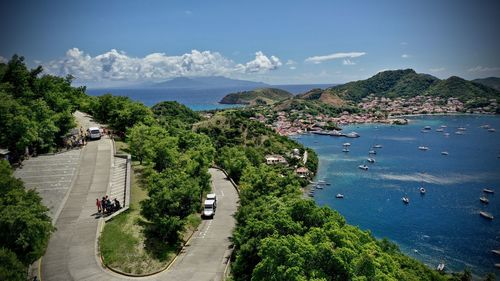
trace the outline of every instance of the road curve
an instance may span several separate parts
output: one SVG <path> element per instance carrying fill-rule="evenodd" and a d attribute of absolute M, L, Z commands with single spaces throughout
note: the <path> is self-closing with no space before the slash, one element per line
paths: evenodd
<path fill-rule="evenodd" d="M 220 170 L 210 169 L 213 189 L 218 198 L 218 206 L 214 220 L 204 220 L 172 264 L 169 269 L 153 276 L 138 278 L 132 278 L 116 274 L 103 267 L 99 259 L 96 245 L 102 220 L 95 217 L 95 198 L 103 196 L 107 191 L 110 179 L 112 152 L 112 145 L 111 140 L 104 138 L 98 141 L 89 142 L 83 150 L 76 178 L 67 200 L 56 222 L 57 231 L 52 235 L 46 252 L 40 264 L 41 277 L 42 281 L 95 280 L 112 281 L 137 279 L 144 280 L 172 280 L 181 281 L 194 280 L 198 281 L 209 280 L 221 280 L 231 252 L 230 245 L 230 237 L 235 224 L 234 215 L 237 209 L 238 193 Z"/>

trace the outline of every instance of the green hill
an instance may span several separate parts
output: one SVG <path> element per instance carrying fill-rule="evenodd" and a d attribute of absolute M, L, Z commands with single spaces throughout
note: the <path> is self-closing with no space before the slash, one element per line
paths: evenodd
<path fill-rule="evenodd" d="M 487 77 L 489 78 L 485 78 L 472 80 L 472 82 L 478 83 L 489 87 L 494 89 L 498 91 L 500 91 L 500 78 L 496 77 Z"/>
<path fill-rule="evenodd" d="M 274 88 L 261 88 L 256 90 L 233 93 L 227 95 L 219 102 L 222 104 L 245 104 L 249 105 L 264 104 L 272 104 L 279 101 L 289 98 L 293 97 L 293 94 L 283 90 Z"/>

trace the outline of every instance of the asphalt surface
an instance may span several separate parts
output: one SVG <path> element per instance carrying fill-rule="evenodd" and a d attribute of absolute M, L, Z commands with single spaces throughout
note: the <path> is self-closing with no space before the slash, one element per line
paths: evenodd
<path fill-rule="evenodd" d="M 128 280 L 132 279 L 151 280 L 173 280 L 177 281 L 192 280 L 200 281 L 207 280 L 222 280 L 232 250 L 230 239 L 235 223 L 233 216 L 237 209 L 238 193 L 220 170 L 211 169 L 213 190 L 217 195 L 218 204 L 215 217 L 209 220 L 204 220 L 169 268 L 162 272 L 150 277 L 134 278 L 119 275 L 103 267 L 99 260 L 97 248 L 97 240 L 103 221 L 96 214 L 95 198 L 101 197 L 109 191 L 112 162 L 112 141 L 104 137 L 100 141 L 91 141 L 82 149 L 72 184 L 66 197 L 66 201 L 62 203 L 61 210 L 56 222 L 57 231 L 52 235 L 46 252 L 40 264 L 41 280 L 45 281 L 94 280 Z"/>

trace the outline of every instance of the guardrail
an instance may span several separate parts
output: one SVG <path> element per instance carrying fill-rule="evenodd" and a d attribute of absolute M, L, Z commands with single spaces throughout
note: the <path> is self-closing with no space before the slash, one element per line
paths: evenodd
<path fill-rule="evenodd" d="M 122 208 L 108 216 L 104 218 L 105 222 L 106 222 L 125 211 L 129 209 L 130 205 L 131 182 L 131 155 L 129 154 L 118 154 L 113 156 L 126 159 L 125 179 L 124 196 L 124 200 Z"/>

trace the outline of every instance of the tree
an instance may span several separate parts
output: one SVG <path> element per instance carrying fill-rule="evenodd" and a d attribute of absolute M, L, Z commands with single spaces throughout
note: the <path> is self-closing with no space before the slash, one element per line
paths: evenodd
<path fill-rule="evenodd" d="M 19 261 L 14 253 L 8 249 L 0 247 L 0 280 L 19 281 L 26 281 L 27 268 Z"/>

